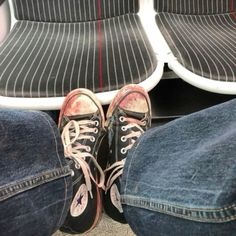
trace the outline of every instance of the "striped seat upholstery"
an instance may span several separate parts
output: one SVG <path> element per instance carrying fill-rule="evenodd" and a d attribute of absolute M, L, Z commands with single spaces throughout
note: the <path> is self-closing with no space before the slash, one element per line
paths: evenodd
<path fill-rule="evenodd" d="M 137 13 L 139 8 L 139 4 L 137 0 L 42 0 L 38 1 L 32 0 L 13 0 L 14 2 L 15 15 L 18 20 L 42 21 L 47 22 L 75 22 L 88 21 L 108 18 L 112 17 L 126 14 L 131 13 Z"/>
<path fill-rule="evenodd" d="M 14 0 L 14 7 L 18 21 L 7 39 L 0 47 L 0 95 L 8 97 L 42 98 L 47 97 L 62 97 L 75 88 L 81 87 L 90 89 L 94 92 L 103 92 L 116 90 L 129 83 L 140 83 L 149 77 L 157 66 L 156 58 L 142 27 L 139 17 L 136 13 L 138 9 L 138 0 L 132 0 L 50 0 Z"/>
<path fill-rule="evenodd" d="M 232 12 L 233 7 L 232 2 L 232 0 L 154 0 L 154 7 L 157 12 L 166 12 L 179 14 L 196 15 L 217 14 L 227 13 Z"/>
<path fill-rule="evenodd" d="M 236 82 L 236 13 L 235 15 L 236 0 L 161 0 L 155 0 L 155 8 L 157 12 L 156 19 L 159 28 L 177 60 L 186 68 L 192 72 L 202 77 L 216 81 L 229 82 Z"/>

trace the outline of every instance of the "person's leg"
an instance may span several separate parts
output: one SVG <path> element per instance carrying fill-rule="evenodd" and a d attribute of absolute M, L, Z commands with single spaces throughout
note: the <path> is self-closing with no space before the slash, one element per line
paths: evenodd
<path fill-rule="evenodd" d="M 47 236 L 53 234 L 62 224 L 68 211 L 72 193 L 71 171 L 64 158 L 64 152 L 59 133 L 55 124 L 47 114 L 39 112 L 4 110 L 0 110 L 0 206 L 0 236 L 20 235 L 25 236 L 30 235 Z"/>
<path fill-rule="evenodd" d="M 126 219 L 136 234 L 144 236 L 160 235 L 169 236 L 183 236 L 187 235 L 196 236 L 202 235 L 227 236 L 235 235 L 236 229 L 236 207 L 236 112 L 236 99 L 228 102 L 179 119 L 169 123 L 161 127 L 147 131 L 136 143 L 128 155 L 124 169 L 121 188 L 121 198 Z"/>

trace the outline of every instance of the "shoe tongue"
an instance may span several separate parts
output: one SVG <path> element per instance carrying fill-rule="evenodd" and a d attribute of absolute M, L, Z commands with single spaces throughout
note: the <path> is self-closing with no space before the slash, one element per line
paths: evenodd
<path fill-rule="evenodd" d="M 77 120 L 75 121 L 79 120 L 88 119 L 88 120 L 92 119 L 92 118 L 94 115 L 94 113 L 89 113 L 91 114 L 76 115 L 71 116 L 67 116 L 67 118 L 69 121 L 73 120 Z"/>
<path fill-rule="evenodd" d="M 78 121 L 87 119 L 85 120 L 91 120 L 93 118 L 94 114 L 95 113 L 90 113 L 92 114 L 75 115 L 71 116 L 64 116 L 62 120 L 61 127 L 64 127 L 68 122 L 69 124 L 69 121 L 73 120 Z"/>
<path fill-rule="evenodd" d="M 145 113 L 136 112 L 132 111 L 124 110 L 123 108 L 123 111 L 127 117 L 130 117 L 136 119 L 141 120 L 145 117 Z"/>
<path fill-rule="evenodd" d="M 94 114 L 95 113 L 91 113 L 91 114 L 78 115 L 72 116 L 64 116 L 61 123 L 60 129 L 62 132 L 63 127 L 72 120 L 78 121 L 83 120 L 91 120 L 93 118 Z"/>

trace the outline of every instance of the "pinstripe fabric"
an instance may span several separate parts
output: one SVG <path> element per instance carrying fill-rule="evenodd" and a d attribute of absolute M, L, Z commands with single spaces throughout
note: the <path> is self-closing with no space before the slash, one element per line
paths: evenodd
<path fill-rule="evenodd" d="M 99 21 L 95 21 L 75 23 L 48 23 L 28 21 L 19 21 L 12 30 L 9 37 L 0 48 L 0 95 L 16 97 L 51 97 L 64 96 L 70 91 L 76 88 L 81 87 L 88 88 L 95 92 L 108 91 L 121 88 L 124 84 L 133 83 L 138 83 L 149 77 L 156 67 L 156 58 L 141 26 L 138 15 L 134 14 L 129 14 Z M 102 80 L 102 89 L 101 84 L 100 80 Z"/>
<path fill-rule="evenodd" d="M 162 33 L 169 45 L 173 53 L 182 65 L 194 73 L 201 76 L 214 80 L 221 81 L 236 82 L 236 20 L 233 15 L 229 13 L 212 15 L 187 15 L 168 13 L 159 13 L 156 17 L 157 23 Z"/>
<path fill-rule="evenodd" d="M 129 13 L 137 13 L 139 6 L 138 0 L 74 0 L 13 0 L 16 18 L 20 20 L 27 20 L 49 22 L 74 22 L 95 20 L 100 18 L 102 19 L 121 15 Z M 101 13 L 99 17 L 98 12 L 99 4 L 101 7 Z"/>
<path fill-rule="evenodd" d="M 155 8 L 157 12 L 165 12 L 181 14 L 213 14 L 228 13 L 232 11 L 232 6 L 236 7 L 236 0 L 154 0 L 154 8 Z"/>

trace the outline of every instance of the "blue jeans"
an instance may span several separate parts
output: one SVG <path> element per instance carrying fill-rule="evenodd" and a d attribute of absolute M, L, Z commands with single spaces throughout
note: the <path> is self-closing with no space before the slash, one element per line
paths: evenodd
<path fill-rule="evenodd" d="M 137 235 L 148 236 L 206 236 L 210 235 L 215 236 L 231 236 L 236 235 L 236 124 L 236 99 L 228 102 L 190 115 L 174 121 L 160 127 L 147 131 L 138 141 L 128 155 L 124 170 L 121 189 L 121 195 L 125 216 L 132 229 Z"/>
<path fill-rule="evenodd" d="M 3 236 L 33 236 L 47 236 L 53 234 L 62 224 L 66 216 L 69 206 L 72 193 L 71 170 L 65 161 L 63 148 L 58 130 L 54 122 L 45 113 L 39 112 L 29 112 L 6 110 L 0 110 L 0 206 L 0 235 Z"/>

